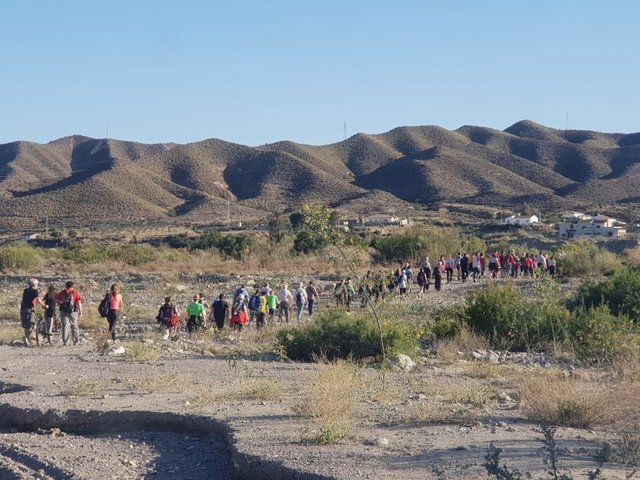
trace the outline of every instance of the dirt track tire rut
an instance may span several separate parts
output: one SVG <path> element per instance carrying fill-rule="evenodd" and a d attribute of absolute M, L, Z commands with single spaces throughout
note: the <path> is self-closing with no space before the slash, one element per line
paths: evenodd
<path fill-rule="evenodd" d="M 142 478 L 165 479 L 182 478 L 194 480 L 215 479 L 225 480 L 230 479 L 252 480 L 256 479 L 291 480 L 328 480 L 332 477 L 305 473 L 290 469 L 278 463 L 238 451 L 233 446 L 233 432 L 225 423 L 206 416 L 188 415 L 166 412 L 134 411 L 113 412 L 109 411 L 57 410 L 24 409 L 7 404 L 0 404 L 0 427 L 12 431 L 3 435 L 9 440 L 2 441 L 0 436 L 0 479 L 84 479 L 117 478 L 112 476 L 88 476 L 71 468 L 55 464 L 41 452 L 33 452 L 23 448 L 18 449 L 11 441 L 11 436 L 25 434 L 30 438 L 41 436 L 43 431 L 59 429 L 63 435 L 70 435 L 65 441 L 70 444 L 90 440 L 92 444 L 108 441 L 122 443 L 121 452 L 128 444 L 131 449 L 136 445 L 144 445 L 152 450 L 156 458 L 141 477 L 141 465 L 134 462 L 129 465 L 131 476 L 118 478 Z M 99 453 L 87 460 L 97 464 L 102 460 Z M 112 458 L 117 465 L 132 461 L 121 458 Z M 87 461 L 86 451 L 82 458 Z"/>

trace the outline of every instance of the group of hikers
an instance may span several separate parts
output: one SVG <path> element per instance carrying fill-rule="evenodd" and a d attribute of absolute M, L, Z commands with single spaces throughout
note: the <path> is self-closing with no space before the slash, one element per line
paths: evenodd
<path fill-rule="evenodd" d="M 356 289 L 349 281 L 337 284 L 334 291 L 337 304 L 350 304 L 351 300 L 344 299 L 354 297 L 356 290 L 363 304 L 370 298 L 375 300 L 389 293 L 405 296 L 412 292 L 415 284 L 417 287 L 417 296 L 421 299 L 432 284 L 436 292 L 441 290 L 443 281 L 448 284 L 454 280 L 466 282 L 470 277 L 474 283 L 487 275 L 492 278 L 511 278 L 526 277 L 535 278 L 547 275 L 553 279 L 557 274 L 557 261 L 553 255 L 548 256 L 541 252 L 536 255 L 529 253 L 517 254 L 514 250 L 501 252 L 495 251 L 488 255 L 478 251 L 471 254 L 460 252 L 456 255 L 448 256 L 441 255 L 437 261 L 433 262 L 426 256 L 415 274 L 410 262 L 404 262 L 394 271 L 387 274 L 367 272 Z"/>
<path fill-rule="evenodd" d="M 378 301 L 391 292 L 405 297 L 417 286 L 417 297 L 421 299 L 432 284 L 437 292 L 441 290 L 443 282 L 450 283 L 455 279 L 464 283 L 471 277 L 474 283 L 486 275 L 492 278 L 513 278 L 528 276 L 532 278 L 544 275 L 555 277 L 557 273 L 557 263 L 554 257 L 542 253 L 517 255 L 514 251 L 486 254 L 479 252 L 446 257 L 443 255 L 433 264 L 427 256 L 415 274 L 409 262 L 403 262 L 395 271 L 388 273 L 368 271 L 365 276 L 354 281 L 350 278 L 340 280 L 333 288 L 333 295 L 336 305 L 349 309 L 358 298 L 363 309 L 369 301 Z M 254 324 L 258 330 L 276 321 L 288 324 L 294 315 L 298 324 L 303 323 L 305 310 L 311 320 L 321 294 L 312 280 L 306 286 L 300 281 L 291 290 L 286 282 L 277 290 L 265 284 L 251 293 L 245 285 L 240 285 L 229 298 L 222 292 L 208 304 L 203 293 L 196 294 L 186 309 L 186 329 L 190 334 L 209 327 L 221 330 L 227 325 L 237 331 Z M 80 293 L 74 289 L 74 281 L 67 281 L 63 290 L 53 284 L 49 285 L 44 296 L 40 298 L 38 279 L 31 278 L 23 292 L 20 315 L 24 335 L 23 342 L 28 346 L 35 331 L 38 342 L 40 338 L 50 340 L 60 323 L 63 345 L 67 345 L 70 339 L 77 345 L 79 339 L 78 319 L 83 315 L 83 303 Z M 99 306 L 99 314 L 107 319 L 111 339 L 116 342 L 116 330 L 119 314 L 124 305 L 120 285 L 113 284 Z M 165 340 L 180 329 L 180 311 L 171 297 L 166 297 L 156 317 Z M 36 317 L 36 308 L 39 304 L 45 312 L 39 321 Z M 58 320 L 56 310 L 60 313 Z"/>
<path fill-rule="evenodd" d="M 68 343 L 70 338 L 75 346 L 79 340 L 79 331 L 78 320 L 83 314 L 83 303 L 80 293 L 74 289 L 74 281 L 67 281 L 64 289 L 60 289 L 54 284 L 50 284 L 44 296 L 40 299 L 39 282 L 36 278 L 29 278 L 27 287 L 23 291 L 20 312 L 21 325 L 24 331 L 23 343 L 29 347 L 33 333 L 36 333 L 36 339 L 39 344 L 39 338 L 46 339 L 51 343 L 51 337 L 55 332 L 58 322 L 61 328 L 62 342 L 65 347 Z M 119 285 L 113 284 L 105 298 L 108 305 L 108 313 L 106 317 L 109 324 L 109 330 L 113 340 L 115 340 L 115 329 L 119 313 L 124 305 Z M 45 312 L 39 321 L 36 317 L 36 308 L 39 304 Z M 59 320 L 56 314 L 56 310 L 59 310 Z"/>
<path fill-rule="evenodd" d="M 222 330 L 226 323 L 236 331 L 241 331 L 246 326 L 255 325 L 257 329 L 261 329 L 267 324 L 274 324 L 277 315 L 278 322 L 288 323 L 295 312 L 297 323 L 302 323 L 306 306 L 309 318 L 313 316 L 316 303 L 319 299 L 319 292 L 312 280 L 305 286 L 301 281 L 291 290 L 286 282 L 278 291 L 266 284 L 261 288 L 255 288 L 251 295 L 245 285 L 240 285 L 234 292 L 229 302 L 223 292 L 209 304 L 206 300 L 203 293 L 195 294 L 192 301 L 186 308 L 187 318 L 186 329 L 190 333 L 215 325 L 218 330 Z M 163 338 L 168 338 L 171 334 L 176 332 L 179 326 L 179 312 L 171 297 L 166 297 L 164 303 L 160 308 L 156 319 L 163 331 Z"/>

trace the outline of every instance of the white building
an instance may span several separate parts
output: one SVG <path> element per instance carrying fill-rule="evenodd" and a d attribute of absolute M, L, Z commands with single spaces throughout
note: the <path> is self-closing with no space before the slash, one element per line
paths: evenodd
<path fill-rule="evenodd" d="M 563 222 L 558 223 L 558 237 L 563 240 L 582 238 L 619 238 L 626 235 L 626 229 L 623 227 L 624 223 L 603 215 L 597 215 L 594 217 L 584 215 L 585 219 L 580 219 L 576 217 L 572 220 L 566 220 L 563 214 Z"/>
<path fill-rule="evenodd" d="M 534 224 L 539 223 L 539 218 L 535 215 L 513 215 L 504 219 L 504 223 L 509 225 L 524 226 L 529 226 Z"/>

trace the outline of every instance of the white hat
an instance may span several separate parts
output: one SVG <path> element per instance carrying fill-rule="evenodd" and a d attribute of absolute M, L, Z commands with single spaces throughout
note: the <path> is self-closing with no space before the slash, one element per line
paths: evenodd
<path fill-rule="evenodd" d="M 37 287 L 39 283 L 39 281 L 35 278 L 30 278 L 28 283 L 29 283 L 30 286 Z"/>

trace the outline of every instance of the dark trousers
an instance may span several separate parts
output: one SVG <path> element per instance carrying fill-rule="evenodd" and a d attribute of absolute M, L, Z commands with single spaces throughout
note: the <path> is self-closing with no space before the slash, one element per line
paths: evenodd
<path fill-rule="evenodd" d="M 190 317 L 187 323 L 187 332 L 192 333 L 197 330 L 203 327 L 204 323 L 203 318 L 202 316 L 190 316 Z"/>
<path fill-rule="evenodd" d="M 309 298 L 308 301 L 308 312 L 310 317 L 313 315 L 315 300 L 311 298 Z"/>
<path fill-rule="evenodd" d="M 109 332 L 111 336 L 112 340 L 116 341 L 116 325 L 118 317 L 118 310 L 114 310 L 110 309 L 107 315 L 107 318 L 109 326 Z"/>

